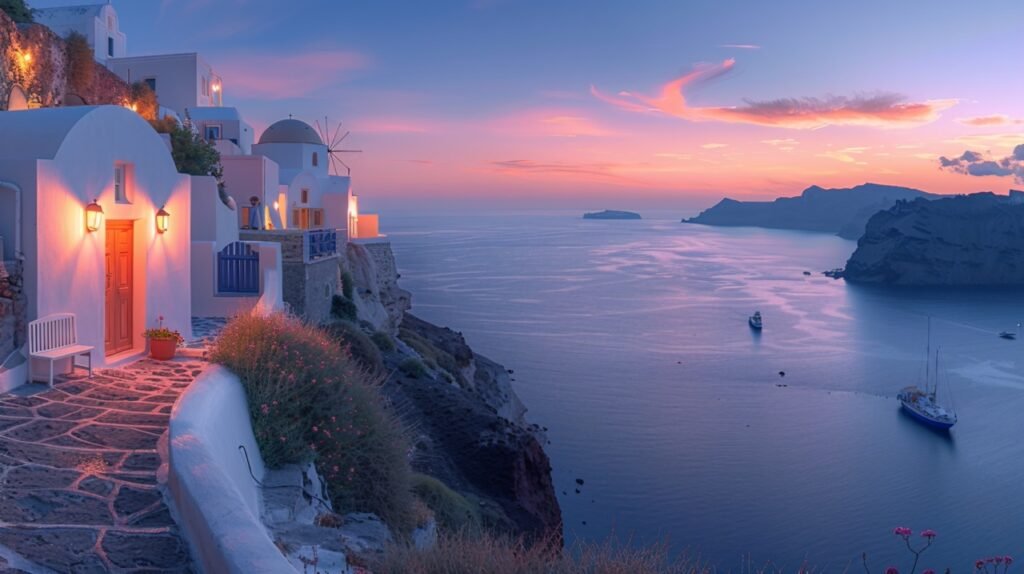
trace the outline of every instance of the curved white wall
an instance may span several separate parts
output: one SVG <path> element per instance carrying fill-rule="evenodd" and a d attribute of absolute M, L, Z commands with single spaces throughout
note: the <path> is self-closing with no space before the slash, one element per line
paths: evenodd
<path fill-rule="evenodd" d="M 253 474 L 261 480 L 266 472 L 252 431 L 245 392 L 238 378 L 224 367 L 213 365 L 204 372 L 179 399 L 172 412 L 169 435 L 169 465 L 168 484 L 181 525 L 192 546 L 193 553 L 205 572 L 232 574 L 275 574 L 296 572 L 274 544 L 260 520 L 261 497 L 238 445 L 243 445 L 248 452 Z"/>

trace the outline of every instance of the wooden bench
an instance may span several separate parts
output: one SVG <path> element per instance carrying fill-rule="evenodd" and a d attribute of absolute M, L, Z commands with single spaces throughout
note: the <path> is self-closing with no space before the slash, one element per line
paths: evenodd
<path fill-rule="evenodd" d="M 49 315 L 29 323 L 28 330 L 29 363 L 28 368 L 28 382 L 32 383 L 32 358 L 49 359 L 50 365 L 48 384 L 52 387 L 54 380 L 54 361 L 70 358 L 72 373 L 77 365 L 76 358 L 83 355 L 87 356 L 89 377 L 92 377 L 92 356 L 93 347 L 78 344 L 77 340 L 76 319 L 74 314 L 65 313 Z"/>

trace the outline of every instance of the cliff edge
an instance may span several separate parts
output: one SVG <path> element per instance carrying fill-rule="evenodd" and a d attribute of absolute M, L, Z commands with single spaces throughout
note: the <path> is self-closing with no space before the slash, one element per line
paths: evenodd
<path fill-rule="evenodd" d="M 842 275 L 850 282 L 923 286 L 995 286 L 1024 285 L 1024 192 L 1013 192 L 1007 197 L 985 192 L 930 201 L 922 200 L 902 201 L 872 217 Z"/>
<path fill-rule="evenodd" d="M 746 202 L 725 198 L 714 206 L 683 222 L 719 226 L 745 226 L 833 233 L 847 239 L 859 239 L 868 220 L 878 211 L 887 209 L 900 200 L 938 197 L 916 189 L 870 183 L 866 183 L 852 188 L 827 189 L 812 185 L 796 197 L 782 197 L 769 202 Z"/>

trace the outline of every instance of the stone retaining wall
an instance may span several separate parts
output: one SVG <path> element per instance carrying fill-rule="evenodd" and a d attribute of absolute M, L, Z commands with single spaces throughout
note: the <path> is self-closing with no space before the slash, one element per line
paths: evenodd
<path fill-rule="evenodd" d="M 27 298 L 23 290 L 22 266 L 18 261 L 0 262 L 0 364 L 4 361 L 10 353 L 19 348 L 25 343 L 27 326 Z"/>
<path fill-rule="evenodd" d="M 4 13 L 0 12 L 0 110 L 6 110 L 10 95 L 16 86 L 21 88 L 31 100 L 43 107 L 62 106 L 70 92 L 68 84 L 68 66 L 64 40 L 47 27 L 39 24 L 17 25 Z M 102 65 L 96 63 L 92 85 L 76 94 L 90 105 L 114 104 L 120 105 L 129 100 L 130 86 Z M 29 62 L 24 59 L 24 54 L 31 54 Z"/>

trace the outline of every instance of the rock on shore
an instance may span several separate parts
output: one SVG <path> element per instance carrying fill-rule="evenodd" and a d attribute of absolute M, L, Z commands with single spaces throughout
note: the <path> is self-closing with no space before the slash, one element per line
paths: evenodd
<path fill-rule="evenodd" d="M 849 260 L 843 275 L 849 282 L 925 286 L 977 286 L 1024 285 L 1024 192 L 1011 192 L 1011 196 L 1000 196 L 987 192 L 930 201 L 920 200 L 899 202 L 890 209 L 878 213 L 870 219 L 856 250 Z"/>

